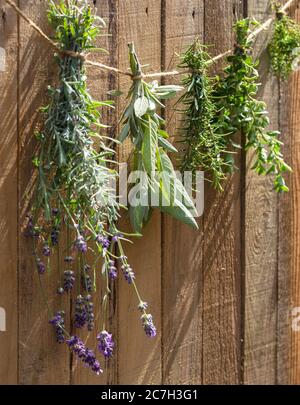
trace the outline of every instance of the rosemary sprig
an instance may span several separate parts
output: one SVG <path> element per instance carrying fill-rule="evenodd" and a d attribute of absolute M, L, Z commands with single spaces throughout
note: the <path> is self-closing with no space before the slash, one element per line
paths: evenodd
<path fill-rule="evenodd" d="M 182 61 L 179 67 L 190 69 L 191 73 L 184 78 L 182 82 L 186 92 L 181 96 L 178 103 L 183 105 L 184 123 L 182 141 L 185 147 L 184 154 L 181 167 L 183 171 L 191 171 L 202 170 L 210 175 L 213 186 L 217 189 L 222 190 L 222 182 L 226 176 L 224 171 L 226 163 L 224 157 L 226 140 L 222 140 L 226 135 L 220 133 L 219 122 L 213 119 L 217 112 L 215 102 L 212 96 L 214 83 L 214 79 L 210 78 L 207 73 L 208 65 L 211 59 L 209 55 L 197 39 L 181 56 Z"/>
<path fill-rule="evenodd" d="M 262 101 L 257 100 L 257 96 L 259 85 L 258 80 L 259 76 L 256 69 L 258 64 L 251 55 L 252 51 L 252 43 L 249 39 L 249 35 L 251 27 L 258 24 L 249 19 L 244 19 L 237 22 L 234 28 L 236 33 L 237 41 L 233 55 L 227 57 L 229 64 L 225 69 L 225 76 L 219 79 L 214 94 L 217 104 L 219 113 L 216 117 L 217 123 L 224 122 L 220 127 L 221 134 L 230 133 L 233 135 L 228 138 L 226 149 L 230 149 L 230 143 L 234 148 L 241 147 L 234 142 L 234 134 L 239 133 L 244 134 L 246 141 L 245 148 L 254 150 L 256 158 L 253 168 L 258 174 L 262 175 L 275 174 L 274 187 L 277 192 L 288 191 L 283 175 L 286 171 L 292 170 L 284 161 L 281 151 L 282 142 L 278 138 L 280 132 L 267 130 L 269 123 L 268 114 L 266 110 L 266 104 Z M 229 161 L 233 170 L 234 162 L 232 153 Z"/>
<path fill-rule="evenodd" d="M 157 112 L 157 108 L 165 107 L 160 100 L 170 98 L 183 88 L 179 86 L 171 85 L 159 86 L 157 82 L 147 83 L 143 80 L 141 66 L 134 49 L 134 45 L 129 43 L 129 50 L 130 64 L 133 77 L 133 83 L 128 94 L 129 103 L 123 114 L 123 126 L 119 138 L 122 143 L 129 135 L 134 147 L 134 171 L 138 171 L 141 176 L 136 181 L 133 189 L 138 197 L 137 204 L 130 204 L 130 216 L 132 225 L 136 232 L 141 232 L 143 226 L 148 220 L 152 207 L 159 207 L 161 211 L 169 214 L 185 223 L 197 228 L 197 224 L 194 218 L 197 214 L 193 204 L 184 187 L 176 174 L 167 152 L 178 152 L 168 140 L 169 134 L 163 129 L 164 121 Z"/>

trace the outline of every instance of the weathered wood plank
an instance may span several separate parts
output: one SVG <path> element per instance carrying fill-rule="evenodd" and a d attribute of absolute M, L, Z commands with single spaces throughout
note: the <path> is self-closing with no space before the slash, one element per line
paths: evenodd
<path fill-rule="evenodd" d="M 53 58 L 53 50 L 32 29 L 26 22 L 20 19 L 20 74 L 19 78 L 20 134 L 19 160 L 20 174 L 19 179 L 20 197 L 19 210 L 21 235 L 20 240 L 19 295 L 19 306 L 20 310 L 19 323 L 19 366 L 20 384 L 70 384 L 70 370 L 69 351 L 66 345 L 57 345 L 53 331 L 48 322 L 49 317 L 56 311 L 64 308 L 68 315 L 68 296 L 58 297 L 56 293 L 58 276 L 57 264 L 52 266 L 52 272 L 46 274 L 42 277 L 45 293 L 48 297 L 50 313 L 48 313 L 41 291 L 32 253 L 32 241 L 24 237 L 24 231 L 27 221 L 26 216 L 30 208 L 34 173 L 31 160 L 35 153 L 36 147 L 34 132 L 40 119 L 38 109 L 47 102 L 47 84 L 53 83 L 57 76 L 57 72 Z M 21 0 L 19 4 L 21 9 L 41 27 L 46 32 L 50 32 L 46 17 L 47 2 Z"/>
<path fill-rule="evenodd" d="M 203 225 L 201 217 L 198 221 L 200 231 L 196 231 L 164 214 L 163 222 L 162 261 L 162 269 L 163 273 L 162 284 L 163 362 L 163 384 L 200 384 L 202 380 L 202 281 L 202 269 Z M 171 70 L 178 64 L 177 54 L 185 50 L 192 42 L 196 36 L 201 39 L 203 35 L 203 14 L 204 2 L 200 0 L 188 0 L 183 9 L 181 0 L 165 0 L 164 5 L 164 18 L 163 53 L 164 57 L 163 64 L 164 69 Z M 167 129 L 171 137 L 179 140 L 179 133 L 181 125 L 181 115 L 174 112 L 174 102 L 167 105 L 166 113 Z M 168 82 L 181 82 L 178 78 L 171 78 Z"/>
<path fill-rule="evenodd" d="M 205 192 L 204 220 L 203 269 L 203 345 L 202 349 L 203 373 L 203 384 L 238 384 L 241 380 L 241 254 L 241 206 L 240 177 L 243 173 L 237 172 L 227 181 L 223 194 L 217 194 L 208 183 Z M 237 16 L 241 16 L 243 11 L 240 1 L 230 0 L 226 2 L 221 2 L 217 0 L 211 0 L 205 3 L 205 43 L 216 45 L 210 49 L 216 55 L 233 46 L 234 40 L 232 26 Z M 238 155 L 236 161 L 238 168 L 240 165 Z M 220 63 L 216 69 L 220 69 Z"/>
<path fill-rule="evenodd" d="M 126 254 L 132 267 L 136 273 L 136 281 L 142 297 L 148 302 L 158 330 L 158 337 L 149 340 L 142 329 L 137 308 L 137 300 L 133 288 L 125 284 L 125 280 L 119 280 L 118 308 L 119 318 L 118 347 L 118 384 L 146 384 L 161 383 L 161 323 L 160 319 L 161 307 L 161 222 L 160 213 L 156 211 L 148 225 L 144 229 L 142 238 L 133 240 L 134 246 L 126 245 Z M 129 65 L 127 43 L 133 41 L 136 45 L 136 50 L 142 64 L 150 64 L 153 71 L 160 71 L 161 63 L 161 0 L 141 0 L 137 3 L 133 0 L 119 1 L 119 66 L 126 70 Z M 128 143 L 120 149 L 119 160 L 125 162 L 130 154 L 131 147 Z M 120 78 L 120 85 L 122 90 L 128 88 L 130 84 L 127 79 Z M 122 228 L 127 225 L 122 221 Z M 122 101 L 120 108 L 125 105 Z"/>
<path fill-rule="evenodd" d="M 277 239 L 278 235 L 277 212 L 278 195 L 273 189 L 273 177 L 258 176 L 251 168 L 254 162 L 255 156 L 249 151 L 247 158 L 246 188 L 245 201 L 245 331 L 244 354 L 244 384 L 274 384 L 276 380 L 276 349 L 277 307 Z M 267 103 L 272 129 L 278 129 L 278 96 L 278 83 L 270 71 L 269 60 L 266 50 L 266 45 L 271 32 L 261 33 L 255 44 L 256 55 L 260 60 L 259 71 L 262 85 L 260 89 L 258 97 Z M 248 5 L 248 13 L 259 21 L 265 21 L 272 13 L 269 2 L 262 2 L 258 0 L 249 0 Z"/>
<path fill-rule="evenodd" d="M 299 321 L 297 321 L 296 316 L 299 318 L 300 298 L 300 288 L 299 265 L 300 261 L 299 238 L 299 220 L 300 216 L 299 205 L 299 167 L 300 145 L 299 141 L 300 137 L 300 102 L 299 98 L 300 90 L 300 71 L 293 73 L 293 74 L 288 84 L 282 87 L 282 97 L 281 102 L 282 108 L 281 123 L 285 145 L 285 152 L 293 168 L 293 172 L 289 177 L 290 193 L 280 201 L 279 212 L 279 252 L 278 256 L 279 260 L 278 266 L 279 288 L 278 303 L 279 307 L 278 328 L 277 383 L 282 384 L 300 384 L 300 340 Z M 299 23 L 300 21 L 300 11 L 299 6 L 290 11 Z"/>
<path fill-rule="evenodd" d="M 14 12 L 1 0 L 0 5 L 0 46 L 1 50 L 0 59 L 0 92 L 1 96 L 0 107 L 0 132 L 1 136 L 0 157 L 0 242 L 0 357 L 0 384 L 16 384 L 18 380 L 17 362 L 18 356 L 17 347 L 18 331 L 17 324 L 18 308 L 17 304 L 18 284 L 17 280 L 18 230 L 17 216 L 18 192 L 18 165 L 17 161 L 18 153 L 17 95 L 18 89 L 17 85 L 18 57 L 17 17 Z"/>

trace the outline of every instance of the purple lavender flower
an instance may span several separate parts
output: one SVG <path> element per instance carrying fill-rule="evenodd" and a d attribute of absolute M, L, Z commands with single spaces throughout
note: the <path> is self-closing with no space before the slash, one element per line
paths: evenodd
<path fill-rule="evenodd" d="M 127 284 L 132 284 L 135 278 L 135 275 L 131 267 L 127 264 L 128 265 L 124 265 L 121 267 L 126 281 L 129 283 Z"/>
<path fill-rule="evenodd" d="M 102 246 L 104 249 L 108 249 L 110 245 L 110 242 L 108 238 L 100 234 L 99 233 L 96 237 L 96 242 L 97 242 L 102 245 Z"/>
<path fill-rule="evenodd" d="M 52 210 L 52 214 L 53 216 L 57 216 L 59 212 L 60 211 L 56 208 L 53 208 Z"/>
<path fill-rule="evenodd" d="M 55 329 L 56 339 L 58 343 L 62 343 L 65 341 L 64 330 L 65 325 L 64 322 L 64 315 L 65 315 L 64 311 L 60 311 L 56 313 L 56 314 L 50 321 L 49 319 L 49 323 L 53 325 Z"/>
<path fill-rule="evenodd" d="M 51 254 L 51 250 L 50 248 L 46 243 L 43 247 L 43 254 L 45 257 L 49 257 Z"/>
<path fill-rule="evenodd" d="M 139 305 L 138 303 L 138 309 L 143 312 L 144 311 L 148 308 L 148 303 L 143 301 L 140 301 Z"/>
<path fill-rule="evenodd" d="M 93 290 L 93 283 L 91 278 L 90 275 L 86 274 L 85 273 L 82 277 L 82 283 L 83 287 L 86 292 L 92 292 Z"/>
<path fill-rule="evenodd" d="M 87 295 L 85 301 L 86 299 L 86 304 L 87 322 L 87 327 L 89 331 L 91 331 L 93 330 L 95 325 L 94 320 L 95 319 L 94 312 L 94 305 L 92 301 L 92 297 L 91 295 Z"/>
<path fill-rule="evenodd" d="M 28 219 L 28 221 L 25 232 L 25 236 L 30 237 L 37 238 L 39 236 L 39 232 L 38 228 L 34 226 L 33 220 L 31 216 L 29 216 Z"/>
<path fill-rule="evenodd" d="M 114 345 L 115 345 L 112 339 L 112 334 L 108 333 L 107 331 L 103 330 L 102 332 L 97 335 L 97 339 L 99 343 L 98 342 L 98 347 L 99 351 L 103 354 L 105 358 L 109 358 L 111 357 L 113 353 Z"/>
<path fill-rule="evenodd" d="M 75 303 L 75 307 L 74 324 L 76 328 L 80 328 L 84 327 L 87 321 L 87 317 L 86 308 L 84 300 L 84 298 L 80 295 L 76 298 Z"/>
<path fill-rule="evenodd" d="M 147 336 L 150 337 L 155 337 L 156 335 L 156 328 L 153 322 L 153 319 L 151 314 L 143 314 L 141 318 L 143 327 Z"/>
<path fill-rule="evenodd" d="M 58 241 L 59 233 L 58 229 L 55 226 L 51 231 L 51 236 L 50 234 L 52 246 L 54 246 L 58 245 Z"/>
<path fill-rule="evenodd" d="M 82 235 L 78 236 L 78 237 L 75 243 L 75 245 L 77 250 L 82 253 L 86 253 L 87 251 L 87 244 L 83 236 Z"/>
<path fill-rule="evenodd" d="M 64 258 L 64 262 L 68 263 L 72 263 L 74 259 L 73 258 L 72 256 L 67 256 Z"/>
<path fill-rule="evenodd" d="M 85 264 L 84 269 L 85 272 L 89 272 L 91 270 L 91 266 L 87 264 Z"/>
<path fill-rule="evenodd" d="M 64 291 L 66 291 L 67 292 L 72 290 L 74 286 L 75 281 L 74 272 L 70 270 L 66 270 L 65 272 L 64 270 Z"/>
<path fill-rule="evenodd" d="M 67 345 L 68 345 L 75 355 L 88 367 L 94 372 L 98 375 L 103 372 L 97 359 L 93 351 L 87 348 L 84 343 L 80 338 L 76 336 L 72 336 L 70 339 L 66 340 Z"/>
<path fill-rule="evenodd" d="M 38 273 L 42 275 L 43 274 L 44 274 L 46 270 L 46 266 L 45 265 L 41 260 L 42 259 L 37 258 L 36 260 Z"/>
<path fill-rule="evenodd" d="M 115 242 L 116 242 L 121 238 L 124 236 L 120 233 L 115 234 L 112 238 L 112 241 Z"/>
<path fill-rule="evenodd" d="M 108 264 L 109 264 L 108 271 L 109 277 L 111 280 L 115 280 L 117 277 L 117 268 L 115 266 L 115 262 L 112 260 L 110 260 Z"/>

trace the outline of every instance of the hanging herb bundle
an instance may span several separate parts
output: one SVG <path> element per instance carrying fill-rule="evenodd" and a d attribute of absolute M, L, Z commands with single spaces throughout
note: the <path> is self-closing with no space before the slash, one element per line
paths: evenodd
<path fill-rule="evenodd" d="M 258 81 L 259 76 L 256 69 L 258 64 L 251 55 L 252 49 L 252 42 L 249 38 L 251 27 L 257 24 L 249 19 L 244 19 L 237 22 L 234 28 L 236 33 L 237 39 L 233 55 L 229 56 L 227 59 L 229 63 L 224 72 L 224 78 L 219 79 L 214 94 L 217 103 L 218 113 L 216 119 L 220 124 L 220 118 L 224 122 L 220 128 L 220 134 L 232 133 L 232 135 L 226 138 L 228 143 L 223 148 L 229 149 L 231 144 L 235 147 L 239 147 L 233 140 L 235 134 L 240 133 L 244 135 L 246 141 L 245 148 L 254 150 L 256 158 L 253 168 L 258 174 L 262 175 L 275 174 L 274 187 L 277 192 L 288 191 L 283 176 L 284 173 L 291 170 L 289 166 L 285 163 L 281 151 L 282 142 L 278 138 L 280 132 L 267 130 L 269 123 L 268 114 L 266 110 L 266 104 L 262 101 L 257 100 L 257 95 L 259 86 Z M 232 170 L 234 167 L 234 160 L 232 154 L 231 164 Z"/>
<path fill-rule="evenodd" d="M 136 192 L 137 203 L 130 205 L 130 216 L 132 225 L 136 232 L 141 232 L 143 226 L 148 220 L 152 207 L 159 207 L 161 211 L 167 213 L 185 223 L 197 228 L 197 224 L 194 218 L 197 214 L 192 201 L 176 173 L 167 152 L 178 152 L 168 140 L 169 134 L 163 129 L 164 121 L 157 112 L 157 108 L 165 108 L 160 100 L 170 98 L 183 88 L 179 86 L 171 85 L 159 86 L 157 82 L 147 83 L 143 80 L 141 66 L 134 49 L 133 44 L 129 44 L 129 50 L 130 64 L 133 77 L 133 83 L 128 94 L 129 103 L 123 114 L 123 126 L 119 139 L 122 143 L 129 135 L 134 147 L 134 155 L 133 172 L 140 173 L 132 190 Z"/>
<path fill-rule="evenodd" d="M 300 25 L 295 22 L 294 20 L 284 13 L 280 11 L 280 4 L 275 6 L 277 17 L 274 26 L 274 32 L 271 40 L 268 46 L 269 55 L 270 55 L 272 69 L 275 74 L 285 80 L 287 79 L 293 70 L 293 65 L 296 59 L 300 57 Z"/>
<path fill-rule="evenodd" d="M 182 56 L 181 68 L 189 69 L 191 73 L 186 76 L 182 82 L 185 92 L 179 101 L 184 107 L 183 113 L 184 117 L 183 137 L 182 141 L 185 148 L 182 163 L 182 172 L 191 170 L 194 174 L 197 170 L 202 170 L 210 175 L 213 186 L 218 190 L 222 190 L 222 181 L 226 176 L 225 171 L 226 161 L 224 160 L 226 140 L 222 139 L 226 136 L 220 133 L 219 123 L 212 118 L 217 114 L 215 102 L 212 96 L 214 83 L 213 79 L 209 78 L 207 72 L 208 65 L 211 60 L 207 52 L 197 39 L 184 53 Z"/>
<path fill-rule="evenodd" d="M 104 22 L 92 14 L 91 9 L 86 1 L 71 0 L 57 4 L 51 1 L 48 14 L 49 21 L 55 32 L 55 40 L 62 51 L 55 57 L 59 67 L 59 85 L 49 88 L 50 104 L 42 109 L 45 117 L 44 127 L 37 135 L 40 146 L 40 154 L 32 159 L 38 172 L 35 203 L 32 214 L 29 219 L 27 232 L 33 241 L 37 269 L 43 286 L 43 277 L 47 277 L 46 269 L 58 272 L 58 294 L 66 294 L 76 289 L 75 310 L 72 323 L 76 329 L 86 328 L 91 331 L 95 326 L 93 298 L 97 276 L 102 274 L 106 289 L 102 305 L 102 330 L 97 337 L 99 351 L 107 358 L 112 355 L 114 346 L 112 336 L 105 328 L 107 302 L 110 292 L 110 282 L 117 277 L 117 262 L 120 263 L 125 280 L 133 286 L 138 298 L 138 309 L 142 312 L 141 319 L 143 328 L 148 336 L 155 336 L 156 332 L 151 315 L 146 312 L 147 304 L 141 300 L 135 282 L 135 275 L 129 264 L 123 250 L 122 242 L 124 238 L 116 226 L 119 215 L 119 207 L 112 188 L 117 176 L 116 171 L 111 168 L 114 151 L 105 146 L 105 137 L 96 132 L 101 129 L 99 107 L 111 106 L 111 102 L 97 102 L 92 99 L 87 89 L 83 53 L 94 48 L 93 42 Z M 76 335 L 70 336 L 65 329 L 65 313 L 60 309 L 49 321 L 54 326 L 58 343 L 66 342 L 74 354 L 98 374 L 102 371 L 94 352 L 86 347 L 82 340 Z M 52 257 L 59 257 L 63 251 L 65 268 L 63 273 L 60 268 L 52 268 Z M 61 233 L 67 234 L 67 245 L 62 247 Z M 94 144 L 94 139 L 98 140 L 98 147 Z"/>

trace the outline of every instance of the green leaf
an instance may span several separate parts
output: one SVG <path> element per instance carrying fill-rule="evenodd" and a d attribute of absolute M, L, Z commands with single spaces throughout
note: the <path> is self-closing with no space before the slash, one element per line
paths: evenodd
<path fill-rule="evenodd" d="M 149 102 L 147 98 L 143 96 L 138 98 L 137 98 L 134 104 L 134 110 L 136 117 L 140 118 L 144 115 L 145 115 L 149 108 Z"/>
<path fill-rule="evenodd" d="M 144 166 L 147 172 L 150 176 L 156 169 L 156 154 L 158 139 L 157 131 L 157 127 L 155 123 L 149 118 L 148 123 L 145 128 L 144 137 L 142 147 L 142 155 Z"/>
<path fill-rule="evenodd" d="M 123 143 L 129 134 L 130 130 L 130 126 L 128 121 L 123 127 L 120 134 L 119 135 L 118 140 L 122 143 Z"/>
<path fill-rule="evenodd" d="M 191 212 L 182 204 L 178 201 L 175 206 L 161 206 L 161 211 L 170 215 L 183 223 L 193 227 L 193 228 L 198 229 L 198 225 L 196 221 L 191 214 Z"/>
<path fill-rule="evenodd" d="M 171 152 L 178 152 L 176 148 L 167 140 L 165 138 L 159 137 L 158 140 L 158 144 L 162 147 L 166 149 Z"/>

